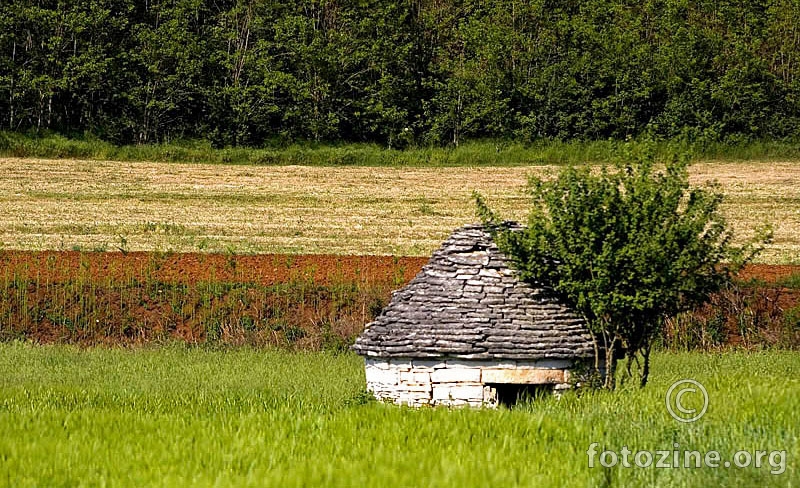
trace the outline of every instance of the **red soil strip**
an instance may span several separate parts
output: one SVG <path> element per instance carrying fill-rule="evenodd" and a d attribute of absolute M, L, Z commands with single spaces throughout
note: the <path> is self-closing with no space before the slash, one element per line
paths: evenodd
<path fill-rule="evenodd" d="M 769 283 L 773 283 L 781 279 L 786 278 L 794 274 L 800 275 L 800 265 L 779 265 L 757 264 L 753 264 L 746 267 L 739 273 L 738 277 L 743 280 L 749 280 L 753 278 L 762 280 Z"/>
<path fill-rule="evenodd" d="M 8 317 L 7 323 L 0 323 L 0 333 L 18 332 L 41 342 L 72 342 L 86 344 L 143 343 L 164 334 L 191 342 L 205 341 L 210 323 L 241 324 L 243 319 L 256 326 L 252 332 L 223 327 L 219 333 L 226 342 L 283 345 L 291 343 L 293 347 L 318 348 L 332 336 L 351 341 L 389 298 L 389 292 L 402 286 L 413 278 L 428 260 L 420 257 L 312 255 L 238 255 L 183 253 L 88 253 L 72 251 L 0 251 L 0 282 L 8 289 L 20 290 L 15 278 L 29 283 L 23 288 L 26 300 L 20 301 L 11 294 L 0 312 L 0 317 Z M 740 300 L 724 309 L 743 308 L 761 310 L 770 321 L 800 304 L 800 290 L 768 285 L 731 293 L 720 298 L 720 310 L 730 300 Z M 298 302 L 282 296 L 242 291 L 220 296 L 201 296 L 203 290 L 191 289 L 167 296 L 158 288 L 162 285 L 190 285 L 208 283 L 250 283 L 259 285 L 300 284 L 292 289 L 309 290 Z M 800 266 L 757 264 L 748 267 L 738 276 L 745 281 L 755 278 L 771 284 L 800 272 Z M 339 303 L 327 292 L 316 286 L 306 287 L 306 283 L 323 286 L 350 283 L 359 285 L 347 297 L 353 301 Z M 730 325 L 730 343 L 736 343 L 737 327 Z M 89 326 L 68 325 L 67 319 L 85 321 Z M 698 317 L 712 313 L 710 308 L 698 311 Z M 80 298 L 91 294 L 88 308 Z M 273 319 L 275 310 L 282 312 Z"/>
<path fill-rule="evenodd" d="M 79 276 L 96 280 L 114 280 L 149 277 L 160 282 L 191 284 L 199 282 L 244 282 L 270 285 L 302 279 L 323 285 L 345 281 L 364 283 L 382 283 L 393 281 L 399 286 L 411 280 L 427 262 L 427 258 L 415 257 L 266 254 L 262 255 L 234 255 L 191 253 L 111 252 L 39 251 L 0 251 L 0 277 L 16 275 L 54 282 Z M 744 280 L 755 278 L 771 283 L 800 272 L 800 265 L 778 265 L 756 264 L 745 268 L 738 276 Z"/>
<path fill-rule="evenodd" d="M 375 283 L 394 282 L 399 286 L 411 280 L 427 261 L 427 258 L 413 257 L 313 255 L 225 255 L 221 254 L 121 252 L 99 253 L 70 251 L 2 251 L 0 255 L 0 277 L 15 275 L 39 281 L 56 282 L 80 276 L 95 281 L 136 279 L 140 280 L 145 278 L 171 284 L 192 284 L 200 282 L 242 282 L 270 285 L 300 280 L 310 280 L 319 285 L 344 282 Z"/>

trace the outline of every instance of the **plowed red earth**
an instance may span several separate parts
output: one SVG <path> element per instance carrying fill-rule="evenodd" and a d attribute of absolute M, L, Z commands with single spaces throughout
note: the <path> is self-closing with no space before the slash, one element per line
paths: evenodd
<path fill-rule="evenodd" d="M 428 260 L 418 257 L 311 255 L 247 255 L 152 253 L 109 253 L 0 251 L 0 282 L 7 293 L 0 309 L 0 317 L 8 317 L 0 326 L 0 336 L 14 337 L 23 336 L 43 342 L 73 342 L 85 344 L 146 342 L 162 333 L 192 342 L 205 340 L 209 321 L 215 318 L 226 323 L 260 322 L 254 333 L 223 331 L 232 341 L 275 344 L 291 343 L 298 347 L 320 348 L 326 334 L 352 340 L 379 309 L 373 310 L 375 303 L 386 303 L 390 292 L 411 280 Z M 768 284 L 745 293 L 735 292 L 731 297 L 758 296 L 748 307 L 760 307 L 776 317 L 800 303 L 800 290 L 773 285 L 794 274 L 800 274 L 800 266 L 777 266 L 760 264 L 748 267 L 739 276 L 745 281 L 756 278 Z M 301 283 L 296 289 L 310 289 L 314 297 L 301 294 L 298 304 L 278 295 L 258 293 L 253 296 L 233 293 L 210 297 L 198 288 L 167 294 L 147 288 L 155 284 L 192 285 L 200 283 L 247 283 L 266 285 Z M 356 282 L 355 295 L 340 303 L 318 287 L 305 287 L 308 282 L 322 286 Z M 325 322 L 331 325 L 329 333 L 319 327 Z M 271 322 L 275 310 L 282 312 Z M 76 326 L 77 319 L 87 324 Z M 710 312 L 700 310 L 699 317 Z"/>
<path fill-rule="evenodd" d="M 144 278 L 170 284 L 193 284 L 201 282 L 241 282 L 271 285 L 299 280 L 310 281 L 319 285 L 349 282 L 399 287 L 408 282 L 417 274 L 428 259 L 423 257 L 310 255 L 267 254 L 263 255 L 235 255 L 188 253 L 109 252 L 45 251 L 41 252 L 19 251 L 2 251 L 0 255 L 0 277 L 23 276 L 41 282 L 59 282 L 79 276 L 99 282 L 106 280 L 116 281 L 135 278 L 140 280 Z M 800 265 L 779 265 L 756 264 L 746 267 L 738 276 L 745 281 L 755 279 L 773 283 L 800 272 Z M 778 297 L 780 307 L 787 309 L 800 304 L 800 291 L 785 289 Z"/>
<path fill-rule="evenodd" d="M 72 251 L 49 251 L 39 252 L 17 251 L 2 251 L 0 255 L 0 276 L 14 273 L 56 281 L 84 272 L 94 279 L 122 279 L 133 276 L 142 276 L 149 272 L 152 278 L 165 283 L 192 283 L 212 281 L 228 282 L 237 281 L 269 285 L 287 282 L 299 278 L 310 279 L 321 285 L 343 281 L 378 282 L 394 279 L 399 283 L 409 282 L 429 259 L 422 257 L 308 255 L 287 255 L 277 254 L 255 255 L 235 255 L 184 253 L 163 254 L 140 252 L 123 253 L 119 252 L 91 253 Z M 745 280 L 756 278 L 770 283 L 800 273 L 800 265 L 778 265 L 757 264 L 746 267 L 738 276 Z"/>
<path fill-rule="evenodd" d="M 401 284 L 410 281 L 427 261 L 427 258 L 382 256 L 290 255 L 236 255 L 181 253 L 162 254 L 139 252 L 128 252 L 92 253 L 65 251 L 28 252 L 24 251 L 0 251 L 0 277 L 15 274 L 35 278 L 39 281 L 59 281 L 82 274 L 86 277 L 99 281 L 107 279 L 117 280 L 148 275 L 153 279 L 165 283 L 193 284 L 199 282 L 243 282 L 271 285 L 299 279 L 311 280 L 321 285 L 345 281 L 366 282 L 386 282 L 392 279 Z"/>
<path fill-rule="evenodd" d="M 781 279 L 786 278 L 794 274 L 800 274 L 800 265 L 780 265 L 754 264 L 747 267 L 740 272 L 738 276 L 740 279 L 747 280 L 753 278 L 762 280 L 768 282 L 775 282 Z"/>

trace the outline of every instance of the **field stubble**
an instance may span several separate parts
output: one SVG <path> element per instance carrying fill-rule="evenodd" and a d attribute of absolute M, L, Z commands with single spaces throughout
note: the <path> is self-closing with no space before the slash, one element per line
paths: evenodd
<path fill-rule="evenodd" d="M 164 163 L 18 159 L 0 159 L 3 178 L 0 182 L 0 247 L 11 249 L 161 251 L 192 252 L 428 255 L 456 227 L 475 220 L 471 191 L 481 191 L 505 217 L 523 219 L 528 202 L 522 191 L 529 174 L 555 173 L 559 166 L 451 168 L 256 166 Z M 727 197 L 723 209 L 740 239 L 748 236 L 754 228 L 768 221 L 774 225 L 775 239 L 759 259 L 771 263 L 800 263 L 800 165 L 790 162 L 707 162 L 695 164 L 690 171 L 693 184 L 717 179 Z"/>

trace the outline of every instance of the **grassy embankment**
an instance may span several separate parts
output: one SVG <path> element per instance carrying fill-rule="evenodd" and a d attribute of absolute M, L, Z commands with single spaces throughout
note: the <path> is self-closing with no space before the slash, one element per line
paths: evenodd
<path fill-rule="evenodd" d="M 214 148 L 206 141 L 180 141 L 158 144 L 117 146 L 93 137 L 69 138 L 56 134 L 29 135 L 9 132 L 0 132 L 0 156 L 27 158 L 63 158 L 97 160 L 240 164 L 247 165 L 372 166 L 434 167 L 465 166 L 517 166 L 522 165 L 604 163 L 616 160 L 625 142 L 612 140 L 592 141 L 569 141 L 547 140 L 526 144 L 504 141 L 476 141 L 464 143 L 457 147 L 416 147 L 400 150 L 387 148 L 374 144 L 329 144 L 307 143 L 265 148 Z M 800 159 L 800 144 L 777 141 L 762 141 L 728 144 L 713 142 L 689 142 L 677 140 L 659 142 L 655 145 L 657 154 L 664 155 L 677 150 L 689 153 L 697 160 L 753 161 L 780 161 Z"/>
<path fill-rule="evenodd" d="M 651 384 L 646 388 L 542 400 L 516 409 L 492 411 L 429 409 L 414 411 L 371 402 L 363 390 L 363 364 L 357 356 L 236 349 L 218 351 L 177 347 L 132 350 L 41 347 L 15 343 L 0 345 L 0 486 L 386 486 L 781 486 L 800 483 L 797 398 L 800 394 L 800 358 L 797 352 L 701 354 L 656 354 Z M 720 451 L 723 462 L 739 450 L 786 450 L 785 471 L 780 475 L 764 458 L 762 467 L 678 469 L 588 467 L 587 447 L 597 441 L 599 449 L 674 450 Z M 698 379 L 707 389 L 711 403 L 705 416 L 695 424 L 678 423 L 667 414 L 664 397 L 669 385 L 682 378 Z"/>

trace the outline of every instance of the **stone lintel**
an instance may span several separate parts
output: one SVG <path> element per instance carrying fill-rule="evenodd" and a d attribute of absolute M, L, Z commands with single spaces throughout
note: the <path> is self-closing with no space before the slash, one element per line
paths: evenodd
<path fill-rule="evenodd" d="M 515 367 L 522 369 L 561 369 L 566 370 L 572 368 L 572 361 L 567 359 L 543 359 L 536 361 L 515 361 Z"/>
<path fill-rule="evenodd" d="M 555 369 L 483 369 L 481 377 L 481 382 L 485 384 L 556 384 L 565 382 L 565 375 L 563 370 Z"/>

